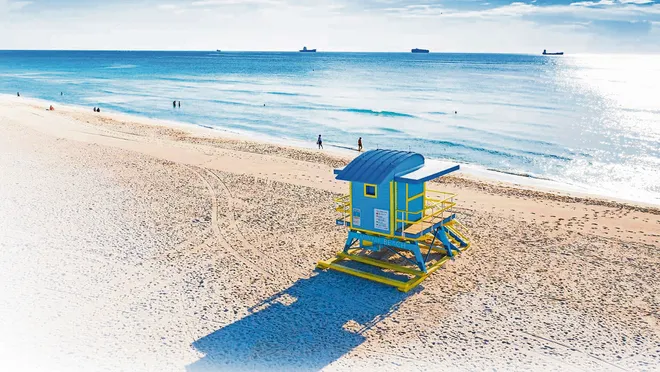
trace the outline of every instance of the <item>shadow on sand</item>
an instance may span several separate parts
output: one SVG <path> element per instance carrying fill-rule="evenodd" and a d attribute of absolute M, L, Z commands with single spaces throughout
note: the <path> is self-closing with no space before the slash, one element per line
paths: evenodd
<path fill-rule="evenodd" d="M 400 303 L 413 292 L 405 294 L 387 286 L 335 272 L 330 271 L 319 273 L 311 278 L 298 280 L 294 285 L 250 309 L 251 314 L 194 342 L 193 347 L 205 354 L 203 358 L 187 367 L 187 372 L 268 370 L 309 371 L 320 370 L 362 343 L 365 339 L 362 333 L 398 309 Z"/>

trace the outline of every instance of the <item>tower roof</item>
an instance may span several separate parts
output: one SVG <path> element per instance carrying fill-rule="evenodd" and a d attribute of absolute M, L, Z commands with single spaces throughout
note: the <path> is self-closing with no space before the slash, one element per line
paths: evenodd
<path fill-rule="evenodd" d="M 392 150 L 380 150 L 371 150 L 362 154 L 349 163 L 346 167 L 336 172 L 338 180 L 375 184 L 379 184 L 385 181 L 389 178 L 393 178 L 396 173 L 408 173 L 417 169 L 424 164 L 424 157 L 420 154 L 411 152 Z"/>

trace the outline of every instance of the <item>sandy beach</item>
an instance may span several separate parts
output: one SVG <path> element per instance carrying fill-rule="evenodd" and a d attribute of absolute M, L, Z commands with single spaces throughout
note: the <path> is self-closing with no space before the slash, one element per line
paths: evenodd
<path fill-rule="evenodd" d="M 40 101 L 4 96 L 0 98 L 0 241 L 0 370 L 112 371 L 319 370 L 457 370 L 660 371 L 660 207 L 527 189 L 504 183 L 460 176 L 443 178 L 434 188 L 458 193 L 459 218 L 469 228 L 473 249 L 451 262 L 409 293 L 339 273 L 313 270 L 317 261 L 331 258 L 343 245 L 347 231 L 334 224 L 333 198 L 347 192 L 347 184 L 334 180 L 332 170 L 350 160 L 341 154 L 257 142 L 205 128 L 57 105 L 52 112 Z"/>

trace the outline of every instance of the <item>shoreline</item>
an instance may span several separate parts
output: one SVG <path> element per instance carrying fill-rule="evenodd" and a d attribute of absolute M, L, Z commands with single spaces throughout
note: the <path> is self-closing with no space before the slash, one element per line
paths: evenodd
<path fill-rule="evenodd" d="M 598 199 L 605 202 L 613 202 L 651 208 L 660 208 L 660 197 L 651 201 L 632 198 L 620 198 L 599 190 L 586 190 L 581 187 L 559 182 L 551 179 L 513 173 L 501 170 L 487 168 L 478 164 L 460 163 L 446 159 L 428 158 L 430 160 L 435 160 L 460 164 L 461 168 L 460 176 L 474 181 L 487 183 L 504 187 L 520 188 L 525 190 L 583 199 Z M 109 110 L 105 110 L 99 114 L 109 119 L 136 123 L 144 125 L 163 126 L 190 132 L 194 136 L 251 142 L 258 144 L 284 147 L 292 149 L 308 151 L 317 151 L 316 145 L 293 139 L 286 139 L 250 132 L 179 121 L 167 120 Z M 359 155 L 356 150 L 350 150 L 344 145 L 325 142 L 323 154 L 330 157 L 347 162 Z M 54 103 L 43 99 L 22 96 L 18 97 L 8 94 L 0 94 L 0 101 L 37 105 L 41 105 L 45 108 Z M 79 113 L 87 113 L 88 108 L 78 105 L 62 104 L 55 102 L 59 106 L 54 108 L 57 113 L 58 108 Z"/>

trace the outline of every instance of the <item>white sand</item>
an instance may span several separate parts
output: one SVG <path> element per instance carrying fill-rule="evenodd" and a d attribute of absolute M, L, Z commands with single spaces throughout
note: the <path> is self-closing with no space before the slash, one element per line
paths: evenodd
<path fill-rule="evenodd" d="M 215 131 L 118 115 L 60 107 L 49 113 L 40 102 L 1 97 L 0 110 L 0 370 L 114 371 L 301 370 L 484 370 L 660 370 L 660 210 L 648 207 L 536 192 L 472 179 L 448 178 L 435 187 L 459 192 L 461 218 L 471 230 L 474 249 L 434 274 L 415 291 L 404 295 L 392 288 L 333 272 L 314 272 L 315 261 L 331 257 L 343 244 L 346 232 L 333 224 L 332 197 L 345 191 L 346 185 L 332 179 L 332 167 L 342 165 L 346 160 L 318 152 L 215 136 Z"/>

